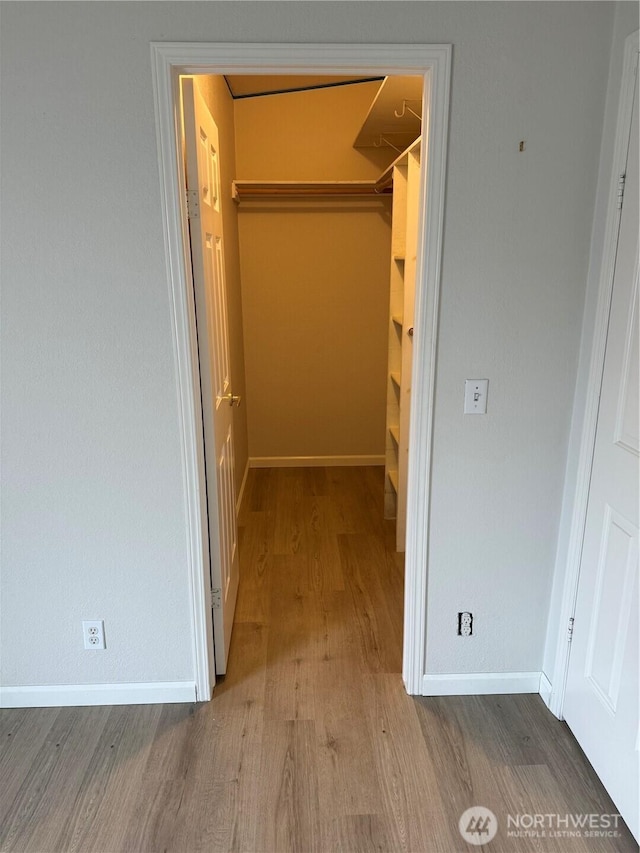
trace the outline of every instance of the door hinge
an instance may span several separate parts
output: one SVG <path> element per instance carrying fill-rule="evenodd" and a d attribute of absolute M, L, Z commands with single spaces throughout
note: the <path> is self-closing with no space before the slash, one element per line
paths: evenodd
<path fill-rule="evenodd" d="M 211 607 L 214 609 L 221 609 L 221 588 L 211 588 Z"/>
<path fill-rule="evenodd" d="M 568 627 L 567 634 L 567 638 L 568 642 L 571 642 L 573 637 L 574 623 L 574 617 L 570 617 Z"/>
<path fill-rule="evenodd" d="M 187 190 L 186 193 L 187 213 L 188 219 L 198 218 L 199 214 L 199 207 L 198 190 Z"/>
<path fill-rule="evenodd" d="M 621 210 L 623 206 L 624 193 L 625 187 L 626 178 L 626 174 L 621 174 L 618 179 L 617 196 L 617 209 Z"/>

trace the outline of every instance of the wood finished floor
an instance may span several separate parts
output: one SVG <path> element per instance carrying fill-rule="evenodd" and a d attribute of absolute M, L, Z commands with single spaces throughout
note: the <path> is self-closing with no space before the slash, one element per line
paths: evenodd
<path fill-rule="evenodd" d="M 401 681 L 403 559 L 393 551 L 393 524 L 381 522 L 383 471 L 374 468 L 252 470 L 240 515 L 241 581 L 228 673 L 209 704 L 13 710 L 3 711 L 0 748 L 1 851 L 97 851 L 115 853 L 122 851 L 323 851 L 409 851 L 423 853 L 474 850 L 458 833 L 458 816 L 473 804 L 493 809 L 501 827 L 486 850 L 524 852 L 638 850 L 624 825 L 618 839 L 509 838 L 505 827 L 507 813 L 616 813 L 613 805 L 565 725 L 553 718 L 536 695 L 417 699 L 406 696 Z"/>

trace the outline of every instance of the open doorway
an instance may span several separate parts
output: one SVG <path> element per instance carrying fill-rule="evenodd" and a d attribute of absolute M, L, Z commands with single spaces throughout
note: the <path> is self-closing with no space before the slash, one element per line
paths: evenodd
<path fill-rule="evenodd" d="M 449 49 L 424 48 L 396 50 L 391 71 L 420 74 L 425 85 L 425 101 L 429 100 L 429 167 L 420 182 L 418 220 L 426 221 L 426 228 L 418 230 L 417 256 L 417 309 L 414 365 L 421 406 L 411 417 L 407 509 L 407 558 L 403 669 L 405 684 L 410 692 L 420 692 L 424 653 L 424 622 L 426 573 L 422 559 L 426 552 L 425 519 L 427 515 L 431 408 L 441 222 L 446 103 L 448 95 Z M 298 50 L 315 58 L 311 66 L 296 62 L 296 70 L 329 70 L 336 73 L 360 71 L 362 76 L 380 76 L 389 68 L 389 47 L 359 46 L 353 53 L 345 45 L 320 53 L 317 46 L 243 46 L 247 52 L 238 53 L 239 46 L 174 46 L 154 45 L 160 152 L 167 211 L 167 233 L 174 298 L 179 281 L 184 287 L 191 262 L 185 247 L 186 205 L 180 190 L 181 168 L 175 108 L 179 73 L 246 71 L 250 74 L 261 71 L 293 73 L 291 64 L 273 62 L 279 51 L 290 56 Z M 193 585 L 196 667 L 200 698 L 207 698 L 213 679 L 212 652 L 207 611 L 209 587 L 204 571 L 207 561 L 206 524 L 206 499 L 203 493 L 204 446 L 196 425 L 203 421 L 194 386 L 193 344 L 196 340 L 193 303 L 187 290 L 176 307 L 188 325 L 177 330 L 178 363 L 190 385 L 190 394 L 185 394 L 186 426 L 194 429 L 185 438 L 189 531 L 194 547 Z M 247 64 L 247 56 L 264 52 L 255 64 Z M 185 360 L 182 345 L 190 341 L 190 357 Z M 209 62 L 194 61 L 194 50 Z M 335 51 L 342 52 L 343 60 L 336 62 Z M 228 60 L 233 53 L 236 65 Z M 219 541 L 219 536 L 212 535 L 212 541 Z"/>
<path fill-rule="evenodd" d="M 369 568 L 398 564 L 387 552 L 389 540 L 404 553 L 413 326 L 423 97 L 421 76 L 396 76 L 373 80 L 338 77 L 202 75 L 181 79 L 186 184 L 198 339 L 208 501 L 216 674 L 226 673 L 239 580 L 250 586 L 254 559 L 247 553 L 238 561 L 238 522 L 245 485 L 258 479 L 249 469 L 325 468 L 325 481 L 288 478 L 289 489 L 272 489 L 263 532 L 265 551 L 273 559 L 292 554 L 301 558 L 280 582 L 317 594 L 331 587 L 344 591 L 351 576 L 343 570 L 349 561 L 338 546 L 346 536 L 368 533 L 373 552 Z M 380 466 L 376 511 L 366 523 L 344 507 L 367 506 L 370 480 L 351 478 L 349 485 L 335 468 Z M 394 587 L 379 595 L 378 611 L 394 598 L 400 605 L 390 622 L 402 624 L 402 562 Z M 396 671 L 400 669 L 401 629 L 396 636 L 377 637 L 374 646 L 397 646 Z M 379 578 L 364 576 L 359 584 L 374 588 Z M 249 512 L 247 538 L 257 522 Z M 312 585 L 303 583 L 311 566 Z"/>

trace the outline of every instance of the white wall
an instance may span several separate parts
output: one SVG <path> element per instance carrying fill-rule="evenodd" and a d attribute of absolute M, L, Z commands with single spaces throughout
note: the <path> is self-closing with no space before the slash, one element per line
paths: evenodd
<path fill-rule="evenodd" d="M 544 655 L 543 670 L 549 681 L 553 681 L 559 631 L 564 632 L 566 627 L 559 622 L 566 571 L 566 565 L 577 475 L 578 458 L 585 411 L 588 375 L 592 353 L 592 342 L 604 243 L 617 115 L 620 91 L 625 38 L 639 28 L 639 6 L 635 3 L 618 3 L 614 23 L 604 123 L 603 127 L 587 286 L 576 386 L 559 535 Z"/>
<path fill-rule="evenodd" d="M 455 39 L 435 425 L 428 611 L 427 670 L 436 673 L 482 671 L 534 672 L 541 668 L 550 585 L 556 547 L 589 247 L 613 8 L 542 4 L 533 7 L 508 4 L 490 32 L 485 4 L 478 4 L 466 21 L 477 20 L 474 39 Z M 489 378 L 488 413 L 484 418 L 462 416 L 464 378 Z M 458 611 L 474 612 L 474 640 L 455 637 Z M 520 154 L 518 142 L 525 139 L 527 149 Z"/>
<path fill-rule="evenodd" d="M 586 274 L 613 11 L 609 3 L 339 3 L 328 8 L 322 3 L 77 3 L 9 4 L 2 7 L 3 405 L 2 679 L 6 685 L 190 679 L 192 667 L 177 399 L 161 221 L 149 50 L 150 40 L 452 42 L 454 55 L 435 433 L 434 516 L 431 528 L 429 666 L 432 671 L 539 670 L 557 533 Z M 462 419 L 462 380 L 479 376 L 490 377 L 489 416 Z M 82 651 L 80 619 L 105 618 L 109 650 L 103 654 Z M 462 643 L 454 634 L 455 613 L 463 608 L 475 611 L 475 637 Z M 516 152 L 521 138 L 527 138 L 527 153 Z"/>

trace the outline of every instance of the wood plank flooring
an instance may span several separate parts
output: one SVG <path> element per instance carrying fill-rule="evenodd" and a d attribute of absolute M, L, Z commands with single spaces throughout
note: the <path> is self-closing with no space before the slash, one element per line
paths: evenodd
<path fill-rule="evenodd" d="M 515 838 L 507 836 L 507 814 L 615 814 L 615 808 L 566 727 L 550 715 L 537 695 L 417 699 L 406 696 L 401 679 L 403 562 L 394 551 L 393 523 L 382 522 L 383 476 L 379 468 L 306 468 L 251 471 L 240 516 L 241 580 L 228 673 L 209 704 L 14 710 L 3 711 L 0 735 L 0 850 L 5 851 L 140 853 L 144 851 L 365 852 L 453 853 L 473 849 L 458 833 L 460 813 L 474 804 L 489 807 L 498 817 L 499 831 L 485 850 L 541 853 L 638 850 L 624 825 L 617 838 Z"/>

